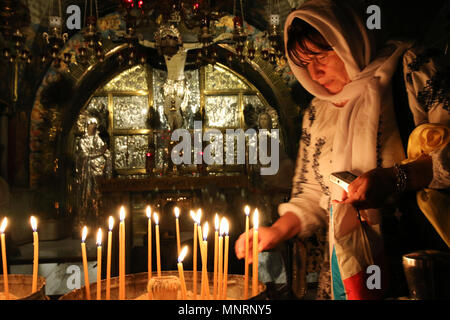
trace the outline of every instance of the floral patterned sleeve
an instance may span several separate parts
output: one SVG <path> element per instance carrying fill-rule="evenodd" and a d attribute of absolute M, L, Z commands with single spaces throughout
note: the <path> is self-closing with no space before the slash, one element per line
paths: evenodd
<path fill-rule="evenodd" d="M 409 50 L 404 54 L 403 61 L 403 67 L 405 82 L 410 108 L 413 114 L 415 125 L 418 126 L 425 123 L 438 123 L 450 127 L 450 69 L 444 67 L 440 64 L 438 51 L 431 49 L 426 49 L 414 47 Z M 431 153 L 433 166 L 433 178 L 428 187 L 441 189 L 450 187 L 450 156 L 449 145 Z"/>

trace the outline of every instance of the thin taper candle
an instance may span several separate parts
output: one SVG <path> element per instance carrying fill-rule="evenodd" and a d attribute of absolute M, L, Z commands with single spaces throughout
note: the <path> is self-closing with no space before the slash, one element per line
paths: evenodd
<path fill-rule="evenodd" d="M 157 256 L 157 271 L 158 277 L 161 277 L 161 266 L 160 247 L 160 243 L 159 224 L 159 218 L 157 213 L 154 213 L 155 227 L 155 231 Z"/>
<path fill-rule="evenodd" d="M 126 275 L 125 268 L 125 209 L 122 205 L 120 209 L 120 214 L 119 219 L 120 217 L 119 232 L 119 300 L 126 300 L 126 294 L 125 273 Z"/>
<path fill-rule="evenodd" d="M 224 225 L 224 218 L 222 218 L 221 221 L 220 225 L 219 242 L 218 244 L 219 248 L 218 269 L 218 299 L 221 300 L 222 298 L 222 293 L 223 273 L 223 245 Z"/>
<path fill-rule="evenodd" d="M 178 258 L 178 263 L 177 265 L 179 273 L 179 276 L 181 284 L 182 299 L 185 300 L 187 300 L 187 292 L 185 280 L 183 267 L 182 263 L 187 253 L 187 246 L 184 246 Z"/>
<path fill-rule="evenodd" d="M 152 229 L 151 224 L 152 226 L 151 219 L 151 210 L 150 206 L 147 206 L 146 209 L 146 215 L 148 219 L 148 251 L 147 249 L 148 253 L 148 280 L 149 282 L 152 276 Z M 149 294 L 150 296 L 150 292 L 149 290 Z"/>
<path fill-rule="evenodd" d="M 227 293 L 228 273 L 228 265 L 229 245 L 229 227 L 228 220 L 225 220 L 225 225 L 224 229 L 225 237 L 224 261 L 224 273 L 222 299 L 226 300 L 227 298 Z"/>
<path fill-rule="evenodd" d="M 82 255 L 83 267 L 84 273 L 85 285 L 86 299 L 89 300 L 91 299 L 90 290 L 90 285 L 88 271 L 87 261 L 86 246 L 85 242 L 87 235 L 87 228 L 85 225 L 82 230 L 82 239 L 81 243 Z"/>
<path fill-rule="evenodd" d="M 202 299 L 210 299 L 209 288 L 209 284 L 207 266 L 207 237 L 209 229 L 208 222 L 206 222 L 203 229 L 203 235 L 202 248 L 203 252 L 202 269 Z"/>
<path fill-rule="evenodd" d="M 4 234 L 7 224 L 7 218 L 5 217 L 2 222 L 0 229 L 1 244 L 2 260 L 3 273 L 4 287 L 5 299 L 9 301 L 9 285 L 8 281 L 7 262 L 6 249 L 5 238 L 5 234 Z"/>
<path fill-rule="evenodd" d="M 38 269 L 39 246 L 38 234 L 37 229 L 37 221 L 35 217 L 31 215 L 30 221 L 33 231 L 33 246 L 34 250 L 33 261 L 33 268 L 32 289 L 32 293 L 36 292 L 37 290 Z"/>
<path fill-rule="evenodd" d="M 249 274 L 249 256 L 248 258 L 249 252 L 249 221 L 250 207 L 246 204 L 244 211 L 246 216 L 245 229 L 245 262 L 244 283 L 244 299 L 245 301 L 248 297 Z"/>
<path fill-rule="evenodd" d="M 111 215 L 109 218 L 108 224 L 109 228 L 108 234 L 107 255 L 107 268 L 106 273 L 107 271 L 106 278 L 106 300 L 110 300 L 111 276 L 111 262 L 112 242 L 112 231 L 114 224 L 114 219 Z"/>
<path fill-rule="evenodd" d="M 180 239 L 180 234 L 179 221 L 180 209 L 177 207 L 174 208 L 174 212 L 176 219 L 176 232 L 177 250 L 177 255 L 180 255 L 181 246 Z"/>
<path fill-rule="evenodd" d="M 258 292 L 258 240 L 259 214 L 258 209 L 255 209 L 253 216 L 253 258 L 252 265 L 253 263 L 252 274 L 252 296 L 256 296 Z"/>
<path fill-rule="evenodd" d="M 197 232 L 198 232 L 196 216 L 194 212 L 191 210 L 190 212 L 191 216 L 194 221 L 193 240 L 193 290 L 194 300 L 198 299 L 197 298 L 197 280 L 198 282 L 197 275 Z"/>
<path fill-rule="evenodd" d="M 217 213 L 215 216 L 215 223 L 214 244 L 214 260 L 213 281 L 213 299 L 216 300 L 217 298 L 217 277 L 218 257 L 218 243 L 219 223 L 219 217 Z"/>
<path fill-rule="evenodd" d="M 101 300 L 101 278 L 102 258 L 102 230 L 103 229 L 99 228 L 97 234 L 97 283 L 96 290 L 97 288 L 96 294 L 97 300 Z"/>

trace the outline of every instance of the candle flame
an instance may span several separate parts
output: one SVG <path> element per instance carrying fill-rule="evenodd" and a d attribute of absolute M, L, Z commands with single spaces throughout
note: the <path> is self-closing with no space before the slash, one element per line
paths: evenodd
<path fill-rule="evenodd" d="M 111 216 L 109 216 L 109 231 L 113 231 L 112 230 L 114 226 L 114 218 Z"/>
<path fill-rule="evenodd" d="M 227 220 L 224 216 L 221 220 L 220 225 L 220 234 L 222 237 L 225 232 L 226 224 L 228 224 Z"/>
<path fill-rule="evenodd" d="M 33 216 L 31 216 L 30 219 L 30 223 L 32 228 L 35 233 L 37 229 L 37 221 L 35 217 Z"/>
<path fill-rule="evenodd" d="M 217 213 L 216 212 L 215 219 L 215 230 L 218 231 L 219 229 L 220 224 L 219 223 L 219 217 Z"/>
<path fill-rule="evenodd" d="M 175 206 L 174 211 L 176 218 L 178 218 L 180 214 L 180 210 L 177 206 L 176 208 Z"/>
<path fill-rule="evenodd" d="M 257 230 L 259 226 L 259 214 L 258 209 L 255 209 L 253 216 L 253 228 L 255 228 Z"/>
<path fill-rule="evenodd" d="M 101 246 L 102 242 L 102 230 L 103 229 L 99 228 L 97 234 L 97 246 Z"/>
<path fill-rule="evenodd" d="M 245 215 L 248 216 L 249 216 L 250 212 L 250 208 L 247 204 L 244 209 Z"/>
<path fill-rule="evenodd" d="M 155 211 L 154 216 L 154 220 L 156 225 L 160 224 L 159 223 L 159 218 L 157 213 Z"/>
<path fill-rule="evenodd" d="M 7 225 L 7 221 L 8 222 L 6 217 L 5 216 L 0 227 L 0 233 L 2 233 L 2 235 L 5 231 Z"/>
<path fill-rule="evenodd" d="M 205 222 L 205 223 L 202 230 L 203 230 L 203 240 L 205 241 L 207 240 L 207 236 L 209 231 L 209 227 L 208 222 Z"/>
<path fill-rule="evenodd" d="M 197 223 L 199 224 L 201 223 L 202 211 L 203 210 L 199 209 L 197 211 Z"/>
<path fill-rule="evenodd" d="M 194 222 L 195 223 L 197 223 L 197 221 L 195 213 L 193 210 L 190 210 L 190 215 Z"/>
<path fill-rule="evenodd" d="M 124 206 L 121 206 L 120 210 L 120 214 L 119 215 L 120 221 L 124 221 L 125 219 L 125 210 Z"/>
<path fill-rule="evenodd" d="M 149 218 L 150 220 L 151 216 L 151 207 L 148 205 L 146 208 L 146 214 L 147 218 Z"/>
<path fill-rule="evenodd" d="M 88 231 L 86 226 L 84 226 L 82 230 L 82 242 L 85 242 L 87 235 Z"/>
<path fill-rule="evenodd" d="M 187 253 L 188 249 L 188 247 L 186 246 L 184 246 L 180 253 L 179 257 L 178 258 L 178 262 L 181 263 L 184 259 Z"/>

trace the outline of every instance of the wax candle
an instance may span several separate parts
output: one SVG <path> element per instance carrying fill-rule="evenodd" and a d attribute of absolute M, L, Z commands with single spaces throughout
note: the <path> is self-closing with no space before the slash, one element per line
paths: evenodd
<path fill-rule="evenodd" d="M 202 299 L 210 299 L 209 288 L 209 284 L 207 266 L 207 236 L 209 231 L 209 227 L 208 222 L 205 222 L 203 229 L 203 239 L 202 243 L 201 250 L 203 250 L 202 269 Z"/>
<path fill-rule="evenodd" d="M 218 244 L 219 248 L 218 269 L 218 300 L 222 299 L 222 292 L 223 272 L 223 239 L 225 223 L 224 216 L 221 220 L 220 225 L 219 243 Z"/>
<path fill-rule="evenodd" d="M 258 209 L 255 209 L 253 216 L 253 258 L 252 265 L 253 263 L 252 274 L 252 296 L 256 296 L 258 292 L 258 240 L 259 214 Z"/>
<path fill-rule="evenodd" d="M 217 277 L 218 257 L 218 243 L 219 223 L 219 217 L 217 213 L 216 212 L 215 219 L 215 223 L 214 244 L 214 260 L 213 281 L 213 299 L 216 300 L 217 298 Z"/>
<path fill-rule="evenodd" d="M 197 298 L 197 280 L 198 282 L 197 275 L 197 234 L 198 230 L 197 225 L 197 217 L 194 211 L 190 210 L 190 213 L 191 217 L 194 221 L 193 242 L 193 288 L 194 300 L 198 299 Z"/>
<path fill-rule="evenodd" d="M 148 266 L 148 280 L 149 282 L 152 276 L 152 237 L 151 218 L 151 208 L 152 207 L 148 206 L 146 208 L 146 215 L 148 219 Z M 149 293 L 150 295 L 150 290 Z"/>
<path fill-rule="evenodd" d="M 107 262 L 106 289 L 106 300 L 110 300 L 110 292 L 111 284 L 110 286 L 111 280 L 111 262 L 112 242 L 112 230 L 114 226 L 114 219 L 111 215 L 109 218 L 108 225 L 109 229 L 108 233 L 107 256 Z"/>
<path fill-rule="evenodd" d="M 245 223 L 245 263 L 244 284 L 244 300 L 248 299 L 249 271 L 249 256 L 248 258 L 249 252 L 249 220 L 250 208 L 247 204 L 244 209 L 245 214 L 246 218 Z"/>
<path fill-rule="evenodd" d="M 32 288 L 32 293 L 36 292 L 37 290 L 38 269 L 39 246 L 38 234 L 37 229 L 37 221 L 35 217 L 31 215 L 30 221 L 33 232 L 33 247 L 34 251 L 33 260 L 33 267 Z"/>
<path fill-rule="evenodd" d="M 187 246 L 184 246 L 180 253 L 180 254 L 178 258 L 178 262 L 177 267 L 178 265 L 179 276 L 181 284 L 182 299 L 185 300 L 187 300 L 187 292 L 185 280 L 184 275 L 183 267 L 182 263 L 187 253 Z"/>
<path fill-rule="evenodd" d="M 157 213 L 154 213 L 155 227 L 156 248 L 157 252 L 157 271 L 158 277 L 161 277 L 161 267 L 160 248 L 160 244 L 159 225 L 159 218 Z"/>
<path fill-rule="evenodd" d="M 120 211 L 119 217 L 120 221 L 119 228 L 119 300 L 126 300 L 126 295 L 125 290 L 126 292 L 125 277 L 125 222 L 125 210 L 124 206 L 121 206 Z"/>
<path fill-rule="evenodd" d="M 181 247 L 180 240 L 180 236 L 179 221 L 180 209 L 177 207 L 174 208 L 174 212 L 176 219 L 176 232 L 177 250 L 177 255 L 180 255 L 180 245 Z"/>
<path fill-rule="evenodd" d="M 225 219 L 224 231 L 225 235 L 225 239 L 224 260 L 224 271 L 223 288 L 222 299 L 226 300 L 227 298 L 227 292 L 228 272 L 228 265 L 229 245 L 229 224 L 227 220 Z"/>
<path fill-rule="evenodd" d="M 5 234 L 4 234 L 7 224 L 7 219 L 5 216 L 0 227 L 1 246 L 2 258 L 3 277 L 4 281 L 4 289 L 5 299 L 9 301 L 9 285 L 8 281 L 7 262 L 6 250 L 5 239 Z"/>
<path fill-rule="evenodd" d="M 200 248 L 201 248 L 203 242 L 202 235 L 201 218 L 202 214 L 202 210 L 198 208 L 196 216 L 198 231 L 198 240 Z M 201 259 L 203 259 L 203 250 L 200 250 L 201 255 Z"/>
<path fill-rule="evenodd" d="M 102 257 L 102 230 L 103 229 L 99 228 L 97 234 L 97 289 L 97 295 L 96 293 L 97 300 L 101 300 L 101 277 Z"/>
<path fill-rule="evenodd" d="M 82 257 L 84 274 L 85 284 L 86 299 L 89 300 L 91 299 L 90 290 L 90 284 L 89 279 L 87 262 L 86 245 L 85 243 L 88 231 L 86 226 L 84 226 L 82 230 L 82 237 L 81 241 Z"/>

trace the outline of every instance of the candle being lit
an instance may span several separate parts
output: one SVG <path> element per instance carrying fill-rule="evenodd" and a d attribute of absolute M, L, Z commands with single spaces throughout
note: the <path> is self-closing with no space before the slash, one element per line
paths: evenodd
<path fill-rule="evenodd" d="M 253 258 L 252 265 L 253 263 L 252 274 L 252 296 L 256 296 L 258 292 L 258 240 L 259 214 L 258 209 L 255 209 L 253 216 Z"/>
<path fill-rule="evenodd" d="M 157 271 L 158 277 L 161 277 L 161 269 L 160 250 L 160 244 L 159 225 L 159 218 L 157 213 L 154 213 L 155 227 L 156 246 L 157 254 Z"/>
<path fill-rule="evenodd" d="M 184 246 L 180 253 L 179 257 L 178 258 L 178 265 L 177 263 L 178 268 L 181 285 L 182 297 L 183 300 L 187 300 L 187 292 L 185 280 L 184 275 L 183 267 L 182 263 L 187 253 L 187 246 Z"/>
<path fill-rule="evenodd" d="M 7 262 L 6 250 L 5 239 L 5 235 L 4 233 L 7 226 L 7 219 L 5 216 L 0 227 L 1 246 L 2 258 L 3 275 L 5 299 L 9 301 L 9 285 L 8 281 Z"/>
<path fill-rule="evenodd" d="M 126 300 L 125 270 L 125 210 L 124 206 L 121 206 L 119 216 L 120 221 L 119 228 L 119 300 Z"/>
<path fill-rule="evenodd" d="M 97 300 L 101 300 L 101 280 L 102 252 L 102 230 L 103 229 L 99 228 L 97 234 L 97 292 L 96 297 L 97 295 Z"/>
<path fill-rule="evenodd" d="M 249 268 L 249 256 L 248 258 L 249 252 L 249 220 L 250 208 L 247 204 L 244 209 L 245 215 L 246 215 L 245 226 L 245 263 L 244 284 L 244 299 L 245 301 L 248 297 Z"/>
<path fill-rule="evenodd" d="M 109 216 L 108 225 L 109 229 L 108 233 L 107 256 L 107 268 L 106 273 L 107 271 L 106 280 L 106 300 L 110 300 L 111 276 L 111 262 L 112 242 L 112 230 L 114 226 L 114 218 L 111 216 Z"/>
<path fill-rule="evenodd" d="M 215 221 L 214 245 L 214 260 L 213 281 L 213 299 L 216 300 L 217 298 L 217 274 L 218 254 L 218 243 L 219 223 L 219 217 L 217 213 L 216 213 L 214 221 Z"/>
<path fill-rule="evenodd" d="M 198 239 L 200 248 L 201 248 L 203 239 L 202 238 L 202 229 L 201 224 L 202 210 L 198 208 L 196 218 L 197 222 L 198 232 Z M 202 260 L 203 258 L 203 250 L 200 250 L 201 256 Z"/>
<path fill-rule="evenodd" d="M 190 210 L 190 214 L 192 219 L 194 220 L 193 241 L 193 290 L 194 300 L 198 299 L 197 298 L 197 280 L 198 282 L 197 275 L 197 234 L 198 230 L 197 225 L 197 219 L 196 215 L 194 211 Z"/>
<path fill-rule="evenodd" d="M 152 207 L 148 206 L 146 208 L 146 215 L 148 219 L 148 266 L 148 280 L 149 282 L 152 276 L 152 232 L 151 223 L 152 225 L 151 218 L 151 208 Z M 150 292 L 149 290 L 149 294 L 150 296 Z"/>
<path fill-rule="evenodd" d="M 33 246 L 34 250 L 33 267 L 32 290 L 32 293 L 36 292 L 37 290 L 38 268 L 39 245 L 39 244 L 37 228 L 37 221 L 35 217 L 31 215 L 30 219 L 30 223 L 33 231 Z"/>
<path fill-rule="evenodd" d="M 203 229 L 203 239 L 201 249 L 203 251 L 202 260 L 202 299 L 210 299 L 209 288 L 209 284 L 207 266 L 207 236 L 209 231 L 209 227 L 208 222 L 205 222 Z"/>
<path fill-rule="evenodd" d="M 225 219 L 224 222 L 225 243 L 224 258 L 224 265 L 223 288 L 222 299 L 226 300 L 227 298 L 227 290 L 228 270 L 228 265 L 229 245 L 229 224 L 227 219 Z"/>
<path fill-rule="evenodd" d="M 177 255 L 180 255 L 180 245 L 181 247 L 180 240 L 180 236 L 179 221 L 180 209 L 177 207 L 174 208 L 174 212 L 176 219 L 176 232 L 177 250 Z"/>
<path fill-rule="evenodd" d="M 82 230 L 82 237 L 81 241 L 82 257 L 84 274 L 85 284 L 86 299 L 89 300 L 91 299 L 90 290 L 90 284 L 89 279 L 87 262 L 86 245 L 85 243 L 88 231 L 86 226 L 84 226 Z"/>
<path fill-rule="evenodd" d="M 218 270 L 218 299 L 221 300 L 222 298 L 222 292 L 223 272 L 223 239 L 225 223 L 225 219 L 224 216 L 221 220 L 220 225 L 219 241 L 218 245 L 219 247 Z"/>

